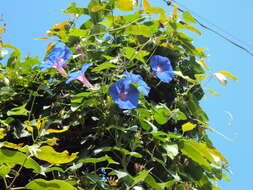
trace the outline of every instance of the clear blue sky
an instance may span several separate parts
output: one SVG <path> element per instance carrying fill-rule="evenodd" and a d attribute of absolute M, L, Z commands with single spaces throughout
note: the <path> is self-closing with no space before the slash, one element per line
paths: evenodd
<path fill-rule="evenodd" d="M 201 47 L 206 47 L 209 56 L 208 64 L 213 71 L 219 71 L 223 70 L 228 71 L 235 75 L 239 78 L 239 82 L 229 81 L 229 85 L 226 87 L 219 85 L 216 80 L 212 80 L 207 86 L 222 95 L 222 98 L 207 94 L 207 98 L 202 101 L 202 105 L 210 118 L 210 125 L 230 138 L 236 137 L 235 130 L 240 136 L 233 142 L 229 142 L 222 137 L 215 134 L 211 134 L 213 140 L 216 146 L 228 159 L 234 174 L 230 176 L 232 180 L 230 183 L 222 182 L 221 186 L 226 190 L 251 189 L 252 172 L 253 166 L 252 162 L 253 158 L 253 140 L 252 136 L 253 132 L 252 125 L 253 121 L 252 112 L 253 103 L 251 99 L 253 91 L 252 90 L 251 78 L 253 69 L 253 58 L 241 50 L 237 48 L 213 34 L 200 28 L 203 33 L 201 37 L 192 34 L 196 40 L 196 44 Z M 12 44 L 21 49 L 22 55 L 43 56 L 48 42 L 43 40 L 34 40 L 35 38 L 40 37 L 54 24 L 67 20 L 67 18 L 60 10 L 68 7 L 69 3 L 74 0 L 43 0 L 38 1 L 30 0 L 9 0 L 1 2 L 0 13 L 3 13 L 8 30 L 4 37 L 4 42 Z M 248 44 L 252 44 L 253 51 L 253 25 L 251 19 L 253 15 L 252 9 L 253 5 L 253 0 L 246 0 L 239 2 L 228 0 L 208 0 L 178 0 L 178 1 L 210 21 L 236 36 Z M 158 6 L 164 5 L 161 0 L 150 0 L 152 4 Z M 75 0 L 80 5 L 85 5 L 88 0 Z M 227 111 L 231 112 L 233 116 L 233 122 L 225 112 Z"/>

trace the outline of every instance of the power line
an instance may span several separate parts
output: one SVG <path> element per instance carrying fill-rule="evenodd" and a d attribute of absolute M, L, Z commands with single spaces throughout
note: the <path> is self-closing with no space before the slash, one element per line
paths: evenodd
<path fill-rule="evenodd" d="M 230 33 L 226 31 L 220 27 L 212 23 L 203 17 L 198 15 L 198 14 L 188 8 L 182 4 L 177 2 L 176 0 L 162 0 L 168 4 L 166 5 L 170 6 L 172 3 L 173 2 L 179 5 L 179 6 L 184 8 L 185 10 L 180 9 L 182 8 L 177 9 L 183 13 L 186 10 L 194 15 L 194 17 L 193 17 L 198 24 L 203 28 L 213 33 L 230 43 L 246 52 L 250 55 L 253 56 L 253 52 L 247 48 L 243 46 L 246 45 L 246 43 L 241 40 Z M 211 25 L 212 25 L 216 28 L 223 32 L 223 34 L 204 24 L 198 19 L 196 17 L 200 18 L 200 19 L 204 20 Z M 233 40 L 234 39 L 235 39 L 240 42 L 242 43 L 240 44 L 238 43 Z M 230 38 L 228 37 L 226 36 L 230 36 Z M 240 45 L 243 44 L 245 44 L 244 45 Z M 225 34 L 227 35 L 224 35 Z"/>

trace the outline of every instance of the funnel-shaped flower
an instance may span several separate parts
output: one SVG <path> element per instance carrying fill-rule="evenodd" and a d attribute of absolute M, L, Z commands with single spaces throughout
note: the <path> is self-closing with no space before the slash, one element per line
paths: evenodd
<path fill-rule="evenodd" d="M 66 61 L 73 55 L 68 47 L 61 48 L 63 47 L 58 47 L 60 48 L 56 48 L 52 49 L 48 56 L 46 58 L 46 63 L 39 65 L 39 68 L 43 71 L 50 68 L 54 68 L 60 73 L 64 75 L 66 75 L 66 73 L 63 67 L 66 63 Z"/>
<path fill-rule="evenodd" d="M 124 109 L 132 109 L 137 107 L 138 105 L 139 94 L 140 94 L 136 87 L 131 84 L 131 83 L 132 82 L 125 78 L 121 79 L 117 82 L 111 85 L 109 89 L 109 93 L 112 98 L 117 105 L 118 103 L 119 108 Z"/>
<path fill-rule="evenodd" d="M 92 86 L 88 80 L 85 75 L 85 73 L 87 70 L 89 66 L 90 68 L 91 64 L 84 64 L 81 69 L 81 70 L 70 73 L 68 76 L 69 79 L 65 82 L 68 84 L 73 80 L 77 80 L 76 79 L 82 82 L 84 87 L 88 87 Z"/>
<path fill-rule="evenodd" d="M 166 57 L 161 56 L 157 55 L 154 56 L 153 55 L 150 61 L 150 64 L 153 71 L 153 74 L 157 77 L 162 81 L 166 83 L 169 83 L 175 75 L 175 74 L 171 65 L 170 60 Z"/>
<path fill-rule="evenodd" d="M 141 76 L 137 74 L 134 74 L 127 72 L 122 73 L 125 74 L 123 75 L 127 77 L 125 78 L 132 82 L 136 83 L 138 86 L 138 90 L 144 94 L 146 96 L 148 96 L 150 89 L 150 88 L 146 83 Z"/>

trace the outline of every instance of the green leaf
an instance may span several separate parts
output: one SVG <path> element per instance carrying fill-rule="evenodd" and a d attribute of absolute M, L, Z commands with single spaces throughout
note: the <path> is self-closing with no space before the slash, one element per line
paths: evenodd
<path fill-rule="evenodd" d="M 190 123 L 192 122 L 188 122 L 184 124 L 183 123 L 182 128 L 183 132 L 185 132 L 193 130 L 195 128 L 196 128 L 197 125 L 195 124 Z"/>
<path fill-rule="evenodd" d="M 127 11 L 125 12 L 129 11 L 132 11 L 133 9 L 133 5 L 131 0 L 117 0 L 116 4 L 116 8 L 120 9 L 122 11 Z"/>
<path fill-rule="evenodd" d="M 123 178 L 129 175 L 127 172 L 117 170 L 114 170 L 108 174 L 111 175 L 116 175 L 118 178 L 119 179 Z"/>
<path fill-rule="evenodd" d="M 48 168 L 43 172 L 48 173 L 53 171 L 57 171 L 63 173 L 65 172 L 62 168 L 58 167 L 52 167 Z"/>
<path fill-rule="evenodd" d="M 79 93 L 73 96 L 71 100 L 71 104 L 78 104 L 82 103 L 82 102 L 84 98 L 88 98 L 91 97 L 92 93 L 90 92 L 81 92 L 83 93 Z"/>
<path fill-rule="evenodd" d="M 86 8 L 84 8 L 76 7 L 76 3 L 71 3 L 71 4 L 66 10 L 62 10 L 63 13 L 72 14 L 84 15 L 88 15 L 89 13 L 88 9 Z"/>
<path fill-rule="evenodd" d="M 92 163 L 94 164 L 107 161 L 109 164 L 119 164 L 119 163 L 113 160 L 110 156 L 106 155 L 105 156 L 97 158 L 86 158 L 79 161 L 79 162 L 84 163 Z"/>
<path fill-rule="evenodd" d="M 185 76 L 181 71 L 174 71 L 175 74 L 180 77 L 188 81 L 188 82 L 195 83 L 197 82 L 195 80 L 190 78 L 189 76 Z"/>
<path fill-rule="evenodd" d="M 69 32 L 69 36 L 74 36 L 79 37 L 86 36 L 87 35 L 89 31 L 88 30 L 84 30 L 76 28 L 72 27 L 74 28 L 71 28 Z"/>
<path fill-rule="evenodd" d="M 70 184 L 64 181 L 60 180 L 55 180 L 47 181 L 43 179 L 36 179 L 28 183 L 25 187 L 32 190 L 75 190 L 77 189 Z"/>
<path fill-rule="evenodd" d="M 208 121 L 208 118 L 206 114 L 202 109 L 199 104 L 199 103 L 197 99 L 193 94 L 189 94 L 188 104 L 187 108 L 188 106 L 189 110 L 191 113 L 193 115 L 198 119 L 201 121 L 206 122 Z"/>
<path fill-rule="evenodd" d="M 1 164 L 0 167 L 0 176 L 5 177 L 8 175 L 11 170 L 11 168 L 12 168 L 16 165 L 14 164 L 9 164 L 3 163 L 5 164 Z"/>
<path fill-rule="evenodd" d="M 124 55 L 127 59 L 131 60 L 132 59 L 136 59 L 142 62 L 143 63 L 145 63 L 145 61 L 144 57 L 150 54 L 149 53 L 149 52 L 142 50 L 138 51 L 135 49 L 131 47 L 126 47 L 122 49 L 122 50 L 123 57 Z"/>
<path fill-rule="evenodd" d="M 148 175 L 150 171 L 146 170 L 144 170 L 140 172 L 139 171 L 138 176 L 134 177 L 133 181 L 134 179 L 134 181 L 131 186 L 132 186 L 132 187 L 141 182 L 145 180 Z"/>
<path fill-rule="evenodd" d="M 124 148 L 115 146 L 113 147 L 105 147 L 98 149 L 97 148 L 94 152 L 97 154 L 101 152 L 106 152 L 114 150 L 117 151 L 121 152 L 122 154 L 132 156 L 138 158 L 142 158 L 142 155 L 139 153 L 135 152 L 131 152 Z"/>
<path fill-rule="evenodd" d="M 126 28 L 124 33 L 126 34 L 135 35 L 141 35 L 145 37 L 151 37 L 153 35 L 153 31 L 152 28 L 143 24 L 137 24 L 135 25 L 131 25 Z"/>
<path fill-rule="evenodd" d="M 211 166 L 203 156 L 202 156 L 197 147 L 196 147 L 191 143 L 188 141 L 184 141 L 182 145 L 184 146 L 179 150 L 184 154 L 184 155 L 190 158 L 197 163 L 202 166 L 204 166 L 208 168 L 209 170 L 211 167 Z"/>
<path fill-rule="evenodd" d="M 43 160 L 48 162 L 52 164 L 62 164 L 71 162 L 77 157 L 78 153 L 78 152 L 70 154 L 69 153 L 68 151 L 64 151 L 60 153 L 61 152 L 56 152 L 52 147 L 48 146 L 41 146 L 39 150 L 35 155 L 35 157 L 41 160 Z"/>
<path fill-rule="evenodd" d="M 93 69 L 92 68 L 92 72 L 98 72 L 102 71 L 106 69 L 115 68 L 117 68 L 117 66 L 109 62 L 104 62 L 106 63 L 103 63 Z"/>
<path fill-rule="evenodd" d="M 33 169 L 34 174 L 35 173 L 40 173 L 41 169 L 40 170 L 40 165 L 35 161 L 32 159 L 28 157 L 23 153 L 16 151 L 6 149 L 2 148 L 1 150 L 0 148 L 0 163 L 3 164 L 14 165 L 19 164 L 17 165 L 22 165 L 26 168 L 31 169 Z"/>
<path fill-rule="evenodd" d="M 7 114 L 8 116 L 19 115 L 27 116 L 29 112 L 25 107 L 26 107 L 26 104 L 23 105 L 19 107 L 16 107 L 7 112 Z"/>
<path fill-rule="evenodd" d="M 210 162 L 218 166 L 220 166 L 221 157 L 219 155 L 219 157 L 214 155 L 213 152 L 215 152 L 215 149 L 212 149 L 208 147 L 205 143 L 195 142 L 197 141 L 192 140 L 188 139 L 190 140 L 184 141 L 188 143 L 187 144 L 192 146 L 196 148 L 200 154 Z"/>
<path fill-rule="evenodd" d="M 195 24 L 197 23 L 195 19 L 190 13 L 191 12 L 185 11 L 183 13 L 183 19 L 186 23 L 190 23 Z"/>
<path fill-rule="evenodd" d="M 157 123 L 161 125 L 162 125 L 166 124 L 171 116 L 171 113 L 168 109 L 164 108 L 160 108 L 155 110 L 154 118 Z"/>
<path fill-rule="evenodd" d="M 7 62 L 7 66 L 11 68 L 15 68 L 17 63 L 20 61 L 21 53 L 20 55 L 20 50 L 16 48 L 15 48 L 11 55 L 10 56 Z"/>
<path fill-rule="evenodd" d="M 202 81 L 206 79 L 207 75 L 208 74 L 195 74 L 194 76 L 198 81 Z"/>
<path fill-rule="evenodd" d="M 166 14 L 166 12 L 163 8 L 159 7 L 149 7 L 146 9 L 145 10 L 144 12 L 146 13 L 153 14 Z"/>
<path fill-rule="evenodd" d="M 175 116 L 177 118 L 175 120 L 179 121 L 178 120 L 180 121 L 181 120 L 186 120 L 187 118 L 187 117 L 183 112 L 178 109 L 174 109 L 173 111 L 172 109 L 173 117 Z"/>
<path fill-rule="evenodd" d="M 149 173 L 147 177 L 146 176 L 145 182 L 151 186 L 153 188 L 151 189 L 158 190 L 164 190 L 165 188 L 164 189 L 164 184 L 156 182 L 156 181 Z"/>

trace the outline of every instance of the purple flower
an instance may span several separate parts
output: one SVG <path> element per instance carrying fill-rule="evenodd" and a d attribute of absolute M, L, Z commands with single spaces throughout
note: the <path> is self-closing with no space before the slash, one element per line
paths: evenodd
<path fill-rule="evenodd" d="M 125 78 L 123 78 L 111 85 L 109 89 L 109 93 L 112 98 L 117 105 L 118 103 L 119 108 L 124 109 L 132 109 L 137 107 L 138 105 L 139 94 L 140 94 L 136 87 L 131 84 L 131 83 L 132 82 Z"/>
<path fill-rule="evenodd" d="M 48 56 L 46 58 L 46 63 L 39 65 L 39 67 L 42 71 L 46 70 L 50 68 L 55 68 L 60 74 L 65 75 L 66 75 L 66 73 L 63 67 L 66 63 L 66 61 L 73 55 L 68 47 L 61 48 L 63 47 L 58 47 L 60 48 L 56 48 L 52 49 Z"/>
<path fill-rule="evenodd" d="M 150 61 L 150 64 L 153 71 L 154 76 L 158 77 L 160 80 L 166 83 L 169 83 L 171 81 L 175 74 L 171 65 L 170 60 L 166 57 L 161 56 L 157 55 L 154 56 L 153 55 Z"/>
<path fill-rule="evenodd" d="M 127 72 L 122 73 L 125 75 L 128 80 L 137 84 L 138 86 L 138 90 L 144 94 L 146 96 L 148 96 L 150 89 L 150 88 L 143 79 L 140 75 L 134 74 Z"/>
<path fill-rule="evenodd" d="M 81 69 L 81 70 L 70 73 L 68 76 L 69 79 L 65 82 L 68 84 L 73 80 L 77 80 L 76 79 L 82 82 L 84 87 L 88 87 L 92 86 L 88 80 L 85 75 L 85 73 L 87 70 L 89 66 L 90 68 L 91 64 L 84 64 Z"/>

